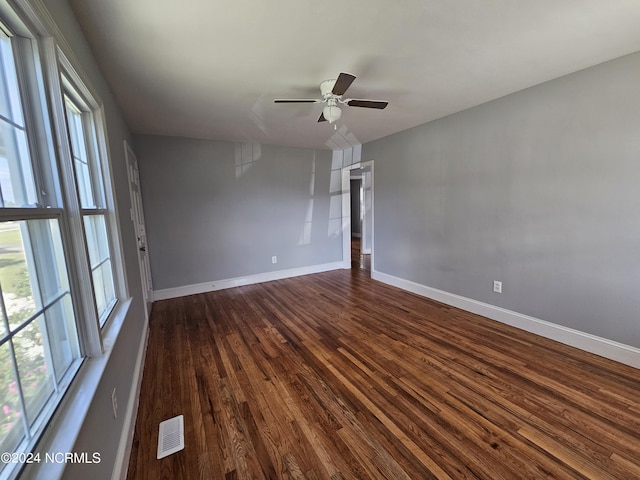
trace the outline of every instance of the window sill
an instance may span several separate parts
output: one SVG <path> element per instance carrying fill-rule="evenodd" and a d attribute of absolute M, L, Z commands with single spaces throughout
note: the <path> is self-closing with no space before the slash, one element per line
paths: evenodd
<path fill-rule="evenodd" d="M 103 338 L 104 353 L 99 356 L 86 358 L 72 381 L 62 401 L 46 427 L 37 446 L 33 450 L 34 454 L 39 453 L 41 461 L 26 466 L 19 478 L 23 480 L 43 478 L 52 479 L 62 478 L 65 467 L 65 462 L 45 462 L 45 454 L 64 454 L 72 451 L 93 401 L 103 375 L 109 362 L 110 357 L 131 305 L 133 299 L 129 298 L 116 306 L 102 332 Z"/>

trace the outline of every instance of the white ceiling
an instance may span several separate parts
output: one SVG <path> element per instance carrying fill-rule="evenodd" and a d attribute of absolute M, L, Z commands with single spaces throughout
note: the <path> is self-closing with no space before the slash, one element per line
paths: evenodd
<path fill-rule="evenodd" d="M 620 56 L 640 50 L 640 0 L 272 0 L 69 0 L 133 132 L 330 149 L 336 142 L 364 143 Z M 273 98 L 317 98 L 321 80 L 335 78 L 341 71 L 358 76 L 347 93 L 348 97 L 387 100 L 391 103 L 385 110 L 346 107 L 335 131 L 329 123 L 317 123 L 322 104 L 273 104 Z"/>

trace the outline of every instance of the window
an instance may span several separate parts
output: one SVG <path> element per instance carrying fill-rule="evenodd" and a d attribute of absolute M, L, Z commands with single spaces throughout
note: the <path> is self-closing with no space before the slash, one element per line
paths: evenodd
<path fill-rule="evenodd" d="M 80 351 L 63 239 L 64 212 L 55 204 L 57 195 L 39 179 L 55 177 L 52 159 L 42 153 L 47 151 L 32 143 L 34 139 L 30 132 L 38 130 L 38 122 L 23 105 L 36 105 L 38 95 L 18 73 L 30 56 L 19 57 L 15 52 L 24 50 L 31 44 L 27 39 L 13 38 L 2 31 L 0 38 L 0 452 L 24 451 L 32 445 L 80 364 Z M 0 476 L 11 474 L 7 465 L 0 463 Z"/>
<path fill-rule="evenodd" d="M 88 250 L 94 290 L 94 298 L 101 326 L 103 325 L 116 302 L 116 293 L 107 227 L 107 211 L 105 201 L 104 188 L 99 160 L 99 150 L 96 144 L 95 128 L 91 113 L 86 106 L 78 101 L 74 102 L 69 95 L 65 95 L 65 107 L 75 174 L 75 181 L 79 197 L 85 235 Z"/>
<path fill-rule="evenodd" d="M 27 452 L 32 450 L 86 357 L 101 355 L 103 330 L 126 291 L 115 219 L 103 115 L 100 102 L 48 32 L 42 33 L 42 23 L 30 30 L 26 23 L 32 14 L 16 15 L 4 0 L 0 0 L 0 452 Z M 0 480 L 16 478 L 20 465 L 0 463 Z"/>

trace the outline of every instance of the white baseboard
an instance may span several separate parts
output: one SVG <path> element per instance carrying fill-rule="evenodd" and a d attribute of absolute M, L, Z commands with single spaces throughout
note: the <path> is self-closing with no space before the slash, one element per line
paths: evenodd
<path fill-rule="evenodd" d="M 373 270 L 371 278 L 402 289 L 497 321 L 595 354 L 640 369 L 640 349 L 573 329 L 522 314 L 499 307 L 433 288 Z"/>
<path fill-rule="evenodd" d="M 196 284 L 153 291 L 153 297 L 154 301 L 161 300 L 214 291 L 235 287 L 294 277 L 304 275 L 339 269 L 343 268 L 342 261 L 336 262 L 309 266 L 263 273 L 242 277 L 238 277 L 229 279 L 217 280 Z"/>
<path fill-rule="evenodd" d="M 133 379 L 132 386 L 136 385 L 130 396 L 125 414 L 121 436 L 112 474 L 112 480 L 126 480 L 128 471 L 128 467 L 138 410 L 140 393 L 149 334 L 148 322 L 145 322 L 145 332 L 142 337 L 133 375 Z"/>

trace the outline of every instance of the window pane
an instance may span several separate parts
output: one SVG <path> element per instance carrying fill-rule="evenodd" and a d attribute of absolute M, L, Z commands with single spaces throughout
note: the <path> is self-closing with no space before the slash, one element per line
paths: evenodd
<path fill-rule="evenodd" d="M 110 257 L 107 239 L 107 231 L 104 215 L 85 215 L 84 218 L 85 232 L 89 249 L 90 261 L 92 269 L 96 268 L 101 263 Z"/>
<path fill-rule="evenodd" d="M 5 436 L 5 442 L 11 442 L 4 451 L 12 451 L 20 440 L 25 419 L 32 425 L 55 391 L 55 379 L 60 381 L 79 354 L 78 342 L 58 219 L 40 219 L 0 223 L 0 288 L 4 310 L 9 317 L 0 330 L 5 343 L 1 346 L 0 371 L 0 405 L 3 421 L 0 425 L 0 439 Z M 20 392 L 27 413 L 21 411 Z M 11 344 L 16 358 L 12 359 Z M 18 368 L 18 377 L 15 376 L 14 368 Z"/>
<path fill-rule="evenodd" d="M 10 40 L 4 33 L 0 32 L 0 64 L 2 67 L 2 75 L 0 75 L 0 115 L 21 126 L 24 125 L 20 100 L 15 64 Z"/>
<path fill-rule="evenodd" d="M 46 330 L 48 337 L 48 343 L 56 380 L 60 381 L 74 360 L 78 357 L 79 353 L 78 343 L 74 334 L 75 330 L 73 319 L 73 312 L 70 295 L 67 294 L 52 306 L 45 312 L 46 326 Z"/>
<path fill-rule="evenodd" d="M 34 177 L 26 139 L 17 79 L 10 41 L 4 35 L 0 33 L 0 207 L 22 207 L 35 205 L 37 201 Z"/>
<path fill-rule="evenodd" d="M 115 299 L 111 262 L 107 261 L 96 268 L 93 272 L 93 277 L 96 299 L 96 304 L 100 318 L 100 323 L 103 324 L 106 319 L 106 315 L 110 309 Z"/>
<path fill-rule="evenodd" d="M 7 335 L 8 331 L 7 327 L 8 323 L 8 318 L 7 320 L 4 313 L 4 309 L 0 309 L 0 339 L 2 339 Z"/>
<path fill-rule="evenodd" d="M 107 238 L 106 219 L 105 215 L 85 215 L 84 219 L 85 233 L 88 247 L 93 279 L 96 305 L 100 319 L 101 325 L 105 321 L 109 311 L 116 299 L 111 260 Z"/>
<path fill-rule="evenodd" d="M 47 359 L 45 350 L 46 338 L 43 338 L 43 331 L 44 317 L 40 316 L 26 327 L 14 336 L 13 341 L 22 390 L 27 412 L 27 417 L 31 426 L 35 420 L 54 390 L 52 367 Z"/>
<path fill-rule="evenodd" d="M 0 119 L 0 182 L 2 206 L 7 207 L 22 207 L 35 205 L 37 201 L 33 173 L 24 130 L 7 123 L 4 119 Z"/>
<path fill-rule="evenodd" d="M 22 414 L 19 397 L 18 388 L 18 384 L 14 374 L 13 365 L 8 344 L 4 344 L 0 346 L 0 452 L 13 452 L 24 437 L 24 429 L 22 423 Z M 0 463 L 0 470 L 5 466 L 1 461 Z"/>
<path fill-rule="evenodd" d="M 65 105 L 66 105 L 67 116 L 69 124 L 69 128 L 71 137 L 71 141 L 74 157 L 87 164 L 87 153 L 82 124 L 82 118 L 81 114 L 70 100 L 66 99 Z"/>
<path fill-rule="evenodd" d="M 36 312 L 36 302 L 30 279 L 30 276 L 25 254 L 25 246 L 23 240 L 22 231 L 26 231 L 26 222 L 5 222 L 0 225 L 0 286 L 2 290 L 2 295 L 10 324 L 14 329 Z"/>
<path fill-rule="evenodd" d="M 80 203 L 82 208 L 96 208 L 95 196 L 93 190 L 91 172 L 89 164 L 90 159 L 86 141 L 82 118 L 82 114 L 69 98 L 65 97 L 65 103 L 68 127 L 71 140 L 71 147 L 74 160 L 74 164 L 76 176 L 76 181 L 80 197 Z"/>
<path fill-rule="evenodd" d="M 58 222 L 56 219 L 45 219 L 0 223 L 0 288 L 9 319 L 10 328 L 14 330 L 38 311 L 44 308 L 69 291 L 69 286 Z"/>
<path fill-rule="evenodd" d="M 47 220 L 34 220 L 26 222 L 28 229 L 26 234 L 30 241 L 30 256 L 26 257 L 31 259 L 36 268 L 29 270 L 34 277 L 30 280 L 32 285 L 38 284 L 39 288 L 38 299 L 36 303 L 40 308 L 45 307 L 69 290 L 69 285 L 58 221 L 54 219 Z"/>
<path fill-rule="evenodd" d="M 77 182 L 80 199 L 81 208 L 95 208 L 95 203 L 93 199 L 93 195 L 91 185 L 91 180 L 88 165 L 80 160 L 75 160 L 76 182 Z"/>

